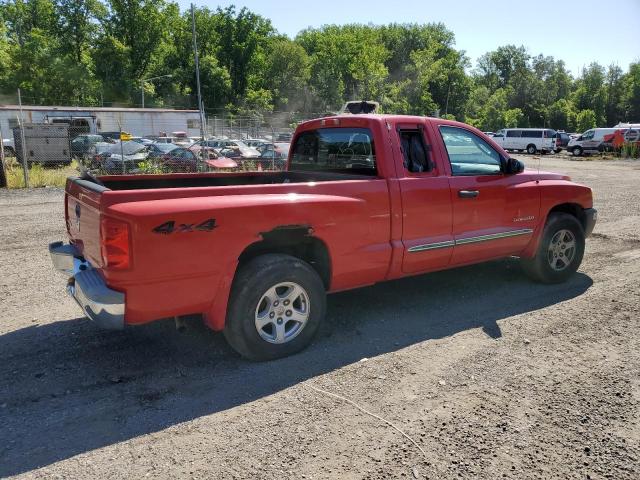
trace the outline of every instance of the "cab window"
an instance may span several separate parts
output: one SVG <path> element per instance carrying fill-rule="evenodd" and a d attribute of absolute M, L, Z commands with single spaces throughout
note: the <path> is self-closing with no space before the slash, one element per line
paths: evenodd
<path fill-rule="evenodd" d="M 433 170 L 433 166 L 429 156 L 428 149 L 425 144 L 422 130 L 418 129 L 411 129 L 409 130 L 399 130 L 400 142 L 403 158 L 404 167 L 408 171 L 414 173 L 429 172 Z"/>
<path fill-rule="evenodd" d="M 299 171 L 324 171 L 338 173 L 347 173 L 377 176 L 375 148 L 372 134 L 370 130 L 365 128 L 321 128 L 316 130 L 302 132 L 297 138 L 293 146 L 290 164 L 290 170 Z"/>
<path fill-rule="evenodd" d="M 470 131 L 461 128 L 448 126 L 440 126 L 439 129 L 445 145 L 451 166 L 453 176 L 486 175 L 493 175 L 501 173 L 501 158 L 498 152 L 493 149 L 488 143 Z"/>

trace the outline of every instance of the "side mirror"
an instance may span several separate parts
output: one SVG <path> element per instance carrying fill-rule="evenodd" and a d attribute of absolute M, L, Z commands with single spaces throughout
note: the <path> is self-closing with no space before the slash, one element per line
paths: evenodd
<path fill-rule="evenodd" d="M 516 159 L 512 158 L 508 158 L 507 161 L 506 166 L 505 173 L 510 174 L 515 174 L 520 173 L 524 171 L 524 163 Z"/>

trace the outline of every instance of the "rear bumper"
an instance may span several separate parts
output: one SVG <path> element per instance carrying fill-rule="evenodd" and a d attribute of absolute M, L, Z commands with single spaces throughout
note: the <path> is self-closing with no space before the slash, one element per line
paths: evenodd
<path fill-rule="evenodd" d="M 584 210 L 585 217 L 584 228 L 585 232 L 585 236 L 588 237 L 592 234 L 594 228 L 597 220 L 597 210 L 593 208 L 589 208 Z"/>
<path fill-rule="evenodd" d="M 54 267 L 69 276 L 67 291 L 76 301 L 87 316 L 99 326 L 106 329 L 120 329 L 124 328 L 125 294 L 108 288 L 103 279 L 95 269 L 81 257 L 75 246 L 58 242 L 49 244 L 49 251 Z"/>

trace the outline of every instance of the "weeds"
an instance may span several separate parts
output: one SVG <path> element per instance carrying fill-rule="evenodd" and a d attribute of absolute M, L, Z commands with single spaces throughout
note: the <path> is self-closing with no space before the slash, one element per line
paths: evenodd
<path fill-rule="evenodd" d="M 631 158 L 635 159 L 640 158 L 640 142 L 625 142 L 622 147 L 621 152 L 621 157 Z"/>
<path fill-rule="evenodd" d="M 34 164 L 29 170 L 29 187 L 64 187 L 68 176 L 78 175 L 78 164 L 74 159 L 70 165 L 61 167 L 45 167 L 39 164 Z M 25 188 L 23 169 L 21 165 L 17 163 L 15 157 L 8 157 L 6 160 L 7 188 Z"/>

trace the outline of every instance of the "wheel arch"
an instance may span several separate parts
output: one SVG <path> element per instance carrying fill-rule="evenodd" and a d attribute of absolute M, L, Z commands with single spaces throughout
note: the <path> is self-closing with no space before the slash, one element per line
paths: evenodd
<path fill-rule="evenodd" d="M 534 256 L 536 252 L 547 222 L 550 215 L 554 213 L 563 213 L 568 214 L 576 218 L 584 230 L 586 229 L 586 216 L 584 212 L 584 207 L 578 203 L 572 202 L 562 202 L 551 206 L 541 218 L 539 225 L 535 229 L 532 240 L 519 256 L 523 258 L 530 258 Z"/>
<path fill-rule="evenodd" d="M 551 214 L 556 213 L 565 213 L 573 216 L 577 219 L 584 230 L 586 230 L 586 216 L 584 212 L 584 208 L 580 204 L 574 203 L 563 203 L 553 206 L 548 212 L 546 218 L 548 218 Z"/>
<path fill-rule="evenodd" d="M 259 233 L 262 239 L 247 246 L 238 257 L 238 268 L 259 255 L 277 253 L 290 255 L 309 263 L 318 274 L 327 290 L 330 288 L 332 270 L 330 252 L 324 241 L 313 235 L 313 229 L 307 225 L 283 225 L 266 232 Z"/>

